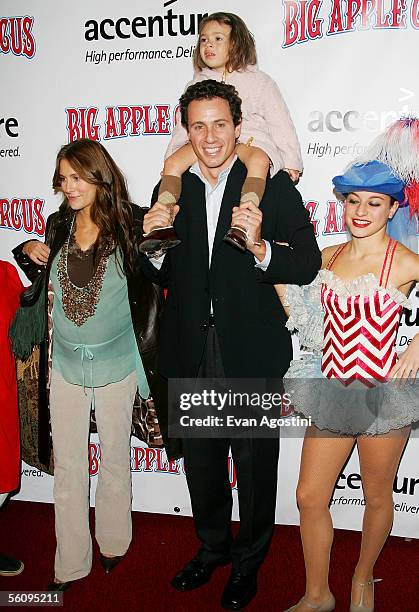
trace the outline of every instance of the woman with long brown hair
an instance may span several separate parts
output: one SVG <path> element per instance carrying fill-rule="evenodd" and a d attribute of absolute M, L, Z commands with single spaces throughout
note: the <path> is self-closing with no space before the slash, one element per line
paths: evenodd
<path fill-rule="evenodd" d="M 96 538 L 100 548 L 102 566 L 108 573 L 123 558 L 131 542 L 131 496 L 130 441 L 133 404 L 137 388 L 142 398 L 152 396 L 158 402 L 162 395 L 156 373 L 157 320 L 161 298 L 159 290 L 142 276 L 136 265 L 136 244 L 142 230 L 142 210 L 131 204 L 123 175 L 104 147 L 96 141 L 81 139 L 62 147 L 58 153 L 53 179 L 53 190 L 63 193 L 63 201 L 58 211 L 47 219 L 45 243 L 30 240 L 14 249 L 15 258 L 32 281 L 45 269 L 45 292 L 52 288 L 52 343 L 45 324 L 45 341 L 41 344 L 40 385 L 40 411 L 48 420 L 48 407 L 44 407 L 48 375 L 48 360 L 52 359 L 49 400 L 54 460 L 54 493 L 57 545 L 55 564 L 55 579 L 48 589 L 62 591 L 91 571 L 92 546 L 89 528 L 89 487 L 88 442 L 91 411 L 94 411 L 101 450 L 101 465 L 96 492 Z M 44 463 L 47 453 L 45 437 L 40 449 Z"/>

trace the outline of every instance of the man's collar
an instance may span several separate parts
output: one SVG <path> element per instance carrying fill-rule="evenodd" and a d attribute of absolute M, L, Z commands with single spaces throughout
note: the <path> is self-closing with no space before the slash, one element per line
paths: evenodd
<path fill-rule="evenodd" d="M 232 160 L 228 167 L 221 171 L 218 176 L 216 186 L 222 181 L 227 178 L 227 177 L 230 172 L 232 167 L 238 158 L 235 154 Z M 209 183 L 208 179 L 204 176 L 202 172 L 198 160 L 189 169 L 191 173 L 195 174 L 205 183 Z"/>

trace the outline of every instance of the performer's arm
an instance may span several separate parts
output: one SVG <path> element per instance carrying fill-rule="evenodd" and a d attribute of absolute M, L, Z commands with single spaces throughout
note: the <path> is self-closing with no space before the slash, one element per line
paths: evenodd
<path fill-rule="evenodd" d="M 417 378 L 419 370 L 419 331 L 411 340 L 408 346 L 403 352 L 389 374 L 389 378 Z M 404 248 L 404 254 L 403 263 L 401 267 L 404 275 L 402 279 L 403 284 L 399 289 L 403 289 L 403 285 L 406 287 L 408 286 L 412 287 L 412 283 L 419 283 L 419 255 Z"/>

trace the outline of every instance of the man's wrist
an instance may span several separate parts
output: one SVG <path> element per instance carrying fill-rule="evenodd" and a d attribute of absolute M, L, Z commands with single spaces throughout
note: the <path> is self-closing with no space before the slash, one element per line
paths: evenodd
<path fill-rule="evenodd" d="M 260 243 L 255 243 L 248 245 L 248 249 L 254 256 L 259 262 L 261 262 L 265 259 L 266 253 L 266 244 L 264 240 L 261 240 Z"/>

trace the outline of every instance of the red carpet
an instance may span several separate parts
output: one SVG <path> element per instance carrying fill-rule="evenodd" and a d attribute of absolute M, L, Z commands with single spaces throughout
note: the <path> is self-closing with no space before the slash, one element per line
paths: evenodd
<path fill-rule="evenodd" d="M 133 542 L 126 558 L 110 575 L 105 575 L 100 565 L 96 545 L 93 568 L 90 576 L 76 583 L 64 596 L 64 609 L 78 611 L 102 610 L 107 611 L 131 610 L 153 612 L 203 612 L 220 610 L 219 599 L 229 573 L 229 568 L 218 569 L 209 584 L 193 592 L 179 593 L 169 585 L 171 577 L 195 553 L 197 546 L 191 518 L 134 512 L 133 517 Z M 19 576 L 11 578 L 0 577 L 0 591 L 17 590 L 43 590 L 52 578 L 55 541 L 53 505 L 19 502 L 14 501 L 0 512 L 0 551 L 23 559 L 26 570 Z M 246 611 L 280 612 L 296 602 L 303 594 L 304 582 L 304 570 L 298 528 L 277 526 L 269 555 L 260 573 L 258 595 Z M 419 612 L 419 541 L 406 542 L 401 538 L 391 536 L 377 564 L 376 576 L 385 580 L 376 586 L 376 612 Z M 337 599 L 337 612 L 347 612 L 349 605 L 350 581 L 360 542 L 360 533 L 336 530 L 331 569 L 331 588 Z"/>

